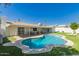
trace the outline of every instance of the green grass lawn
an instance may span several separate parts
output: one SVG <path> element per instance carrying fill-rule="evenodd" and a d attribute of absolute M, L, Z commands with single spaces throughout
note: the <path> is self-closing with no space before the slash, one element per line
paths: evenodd
<path fill-rule="evenodd" d="M 21 49 L 18 48 L 14 46 L 0 46 L 0 56 L 21 56 L 22 54 Z"/>
<path fill-rule="evenodd" d="M 79 35 L 73 36 L 75 35 L 66 35 L 66 38 L 70 40 L 74 43 L 73 47 L 77 50 L 79 51 Z"/>

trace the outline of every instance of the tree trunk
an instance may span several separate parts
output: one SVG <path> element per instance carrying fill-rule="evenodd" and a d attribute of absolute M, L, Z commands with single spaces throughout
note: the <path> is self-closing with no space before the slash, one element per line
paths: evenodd
<path fill-rule="evenodd" d="M 77 31 L 73 30 L 73 34 L 76 34 L 76 32 Z"/>
<path fill-rule="evenodd" d="M 76 31 L 74 29 L 73 34 L 75 36 L 75 40 L 77 38 L 76 35 Z"/>

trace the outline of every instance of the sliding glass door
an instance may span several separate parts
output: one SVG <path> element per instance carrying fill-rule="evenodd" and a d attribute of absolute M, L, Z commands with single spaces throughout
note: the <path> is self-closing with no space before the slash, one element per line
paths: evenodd
<path fill-rule="evenodd" d="M 24 35 L 25 29 L 24 31 L 24 27 L 18 27 L 18 35 Z"/>

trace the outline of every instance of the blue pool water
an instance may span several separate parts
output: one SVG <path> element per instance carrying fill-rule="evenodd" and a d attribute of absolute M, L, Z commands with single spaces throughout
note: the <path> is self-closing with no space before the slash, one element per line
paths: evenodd
<path fill-rule="evenodd" d="M 45 35 L 45 36 L 38 38 L 34 38 L 26 39 L 22 41 L 22 44 L 25 45 L 29 46 L 31 48 L 42 48 L 46 46 L 47 45 L 64 45 L 66 41 L 59 37 L 51 35 Z"/>

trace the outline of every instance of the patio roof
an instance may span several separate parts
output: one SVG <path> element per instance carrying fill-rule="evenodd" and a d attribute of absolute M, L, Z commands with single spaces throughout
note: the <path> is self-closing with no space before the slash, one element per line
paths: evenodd
<path fill-rule="evenodd" d="M 53 28 L 50 26 L 41 26 L 37 24 L 29 24 L 21 22 L 13 22 L 9 23 L 10 25 L 8 26 L 19 26 L 30 27 L 35 27 L 46 28 Z"/>

